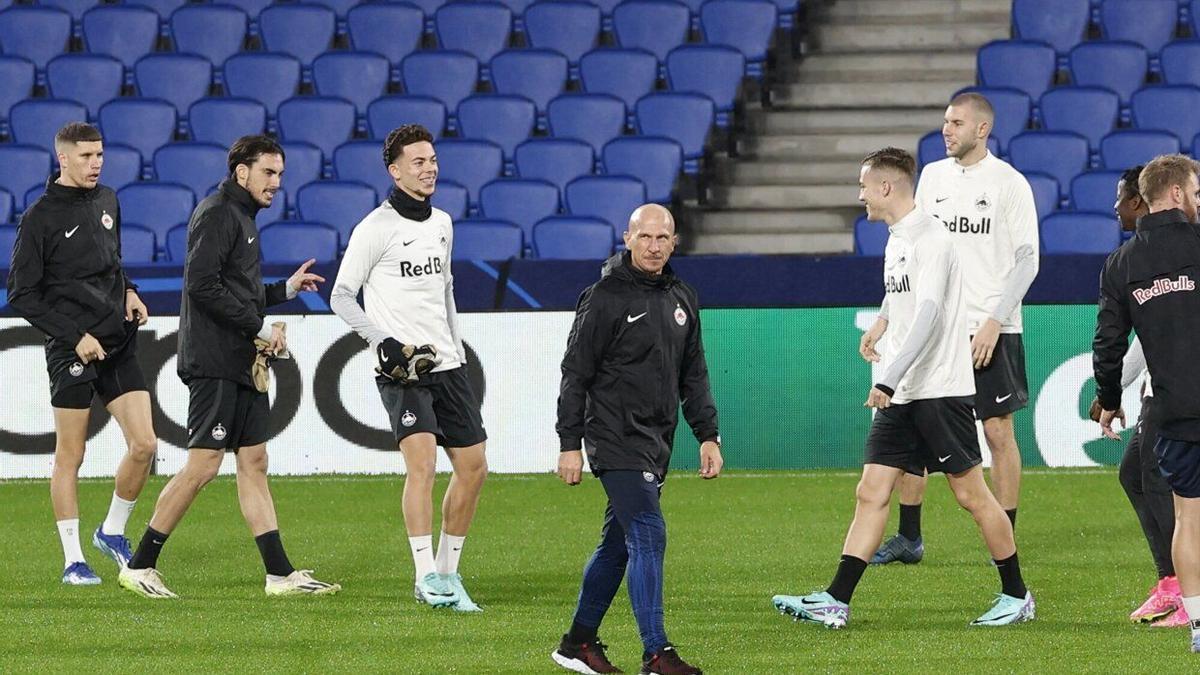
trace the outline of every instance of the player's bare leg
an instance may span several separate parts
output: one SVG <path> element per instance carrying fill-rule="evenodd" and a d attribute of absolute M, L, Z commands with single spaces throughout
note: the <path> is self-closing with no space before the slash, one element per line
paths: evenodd
<path fill-rule="evenodd" d="M 1182 602 L 1191 622 L 1192 636 L 1192 652 L 1200 652 L 1200 498 L 1187 498 L 1174 495 L 1175 527 L 1172 542 L 1172 559 L 1180 585 L 1183 598 Z"/>
<path fill-rule="evenodd" d="M 121 567 L 127 565 L 132 556 L 129 540 L 125 536 L 126 525 L 153 465 L 157 447 L 157 439 L 153 427 L 150 397 L 146 390 L 126 392 L 110 402 L 106 407 L 121 429 L 128 449 L 121 460 L 116 473 L 115 488 L 106 520 L 93 532 L 92 545 L 111 558 Z"/>
<path fill-rule="evenodd" d="M 900 525 L 898 533 L 886 541 L 874 554 L 870 560 L 871 564 L 885 564 L 893 562 L 901 562 L 907 564 L 918 563 L 923 557 L 923 541 L 921 535 L 921 510 L 927 482 L 927 475 L 916 475 L 905 472 L 899 480 Z"/>
<path fill-rule="evenodd" d="M 1006 511 L 1015 526 L 1015 516 L 1018 505 L 1022 462 L 1014 431 L 1013 414 L 1009 414 L 984 420 L 983 425 L 985 438 L 991 453 L 992 460 L 991 477 L 992 489 L 1002 509 Z"/>
<path fill-rule="evenodd" d="M 419 601 L 435 607 L 454 605 L 455 597 L 441 577 L 436 573 L 432 529 L 432 494 L 436 471 L 436 439 L 432 433 L 422 432 L 408 436 L 401 440 L 399 445 L 405 461 L 406 472 L 402 500 L 403 513 L 415 570 L 414 597 Z"/>
<path fill-rule="evenodd" d="M 77 486 L 78 474 L 84 455 L 89 415 L 89 409 L 56 408 L 53 411 L 56 435 L 55 455 L 50 482 L 50 495 L 55 518 L 64 554 L 63 583 L 74 585 L 94 585 L 102 582 L 84 560 L 79 535 L 79 519 Z"/>
<path fill-rule="evenodd" d="M 487 474 L 487 466 L 484 443 L 464 448 L 446 448 L 453 467 L 453 473 L 443 501 L 442 512 L 442 530 L 435 563 L 436 570 L 457 598 L 455 609 L 461 611 L 482 611 L 472 600 L 464 587 L 462 578 L 458 571 L 458 564 L 468 531 L 473 520 L 481 491 Z"/>

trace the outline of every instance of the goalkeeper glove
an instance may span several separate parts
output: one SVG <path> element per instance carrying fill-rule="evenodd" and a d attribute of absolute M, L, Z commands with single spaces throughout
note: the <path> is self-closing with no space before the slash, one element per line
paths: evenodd
<path fill-rule="evenodd" d="M 410 384 L 419 381 L 420 376 L 430 372 L 438 363 L 436 349 L 431 345 L 418 346 L 403 344 L 393 338 L 388 338 L 379 344 L 376 353 L 379 363 L 375 371 L 390 380 L 403 384 Z"/>

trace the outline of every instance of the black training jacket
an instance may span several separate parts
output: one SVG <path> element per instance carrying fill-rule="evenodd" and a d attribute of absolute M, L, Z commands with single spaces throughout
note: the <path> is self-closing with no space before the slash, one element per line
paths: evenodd
<path fill-rule="evenodd" d="M 254 339 L 262 327 L 265 307 L 287 301 L 286 280 L 264 286 L 261 275 L 259 235 L 255 220 L 259 205 L 246 190 L 231 180 L 225 180 L 217 191 L 203 200 L 196 208 L 188 225 L 188 239 L 180 317 L 177 370 L 184 383 L 194 378 L 216 378 L 234 381 L 247 387 L 253 386 L 250 371 L 255 355 Z"/>
<path fill-rule="evenodd" d="M 74 349 L 84 333 L 91 333 L 107 351 L 123 345 L 126 339 L 125 304 L 126 289 L 135 289 L 121 268 L 120 209 L 115 193 L 103 184 L 89 190 L 56 184 L 57 173 L 47 181 L 46 192 L 25 211 L 20 222 L 7 283 L 9 303 L 17 313 L 64 348 Z"/>
<path fill-rule="evenodd" d="M 585 440 L 591 470 L 642 470 L 664 477 L 669 463 L 681 400 L 685 419 L 700 442 L 718 439 L 717 412 L 710 388 L 701 335 L 696 290 L 676 277 L 669 266 L 656 278 L 632 268 L 628 251 L 606 261 L 599 281 L 581 293 L 563 361 L 557 427 L 563 451 L 581 449 L 581 440 Z"/>
<path fill-rule="evenodd" d="M 1137 332 L 1143 346 L 1148 369 L 1153 381 L 1156 418 L 1160 421 L 1160 434 L 1169 439 L 1200 443 L 1200 362 L 1196 358 L 1196 340 L 1200 330 L 1200 229 L 1187 221 L 1183 211 L 1171 210 L 1147 215 L 1139 220 L 1135 236 L 1109 256 L 1101 276 L 1098 318 L 1093 345 L 1097 395 L 1105 410 L 1115 410 L 1121 406 L 1121 370 L 1131 328 Z"/>

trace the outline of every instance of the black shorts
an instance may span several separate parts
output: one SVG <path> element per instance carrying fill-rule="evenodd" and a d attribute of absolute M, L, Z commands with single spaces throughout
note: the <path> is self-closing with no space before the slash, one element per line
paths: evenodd
<path fill-rule="evenodd" d="M 1200 444 L 1183 441 L 1168 439 L 1160 435 L 1154 447 L 1161 472 L 1174 494 L 1186 498 L 1200 498 Z"/>
<path fill-rule="evenodd" d="M 958 474 L 968 470 L 982 462 L 970 396 L 919 400 L 877 410 L 866 441 L 865 462 L 898 468 L 916 475 L 923 475 L 925 471 Z"/>
<path fill-rule="evenodd" d="M 975 414 L 977 419 L 984 420 L 1009 414 L 1027 406 L 1029 397 L 1022 334 L 1001 334 L 993 352 L 992 360 L 987 367 L 975 370 Z"/>
<path fill-rule="evenodd" d="M 479 399 L 469 382 L 464 366 L 454 369 L 425 375 L 414 385 L 403 385 L 389 381 L 377 381 L 377 385 L 397 443 L 411 434 L 424 432 L 433 433 L 439 446 L 454 448 L 469 447 L 485 441 L 487 437 L 483 426 Z"/>
<path fill-rule="evenodd" d="M 218 450 L 233 450 L 265 443 L 270 435 L 269 416 L 270 412 L 269 399 L 267 394 L 229 380 L 213 378 L 193 378 L 188 383 L 190 394 L 188 416 L 189 448 L 202 448 Z"/>
<path fill-rule="evenodd" d="M 73 345 L 68 346 L 56 341 L 48 341 L 45 348 L 50 385 L 52 407 L 68 409 L 90 409 L 93 396 L 98 394 L 105 406 L 126 393 L 147 390 L 145 379 L 136 357 L 137 347 L 137 329 L 135 324 L 126 337 L 125 343 L 108 354 L 104 360 L 83 364 L 76 353 Z"/>

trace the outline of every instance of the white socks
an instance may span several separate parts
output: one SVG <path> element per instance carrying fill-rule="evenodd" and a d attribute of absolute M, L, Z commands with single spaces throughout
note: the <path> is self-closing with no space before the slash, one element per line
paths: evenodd
<path fill-rule="evenodd" d="M 435 571 L 434 554 L 433 548 L 432 535 L 423 535 L 421 536 L 410 536 L 409 541 L 415 567 L 416 578 L 418 581 L 428 574 Z"/>
<path fill-rule="evenodd" d="M 79 518 L 56 521 L 64 554 L 64 569 L 74 563 L 84 561 L 79 538 Z"/>
<path fill-rule="evenodd" d="M 436 571 L 440 574 L 452 574 L 457 573 L 462 548 L 466 537 L 449 535 L 442 531 L 436 557 Z"/>
<path fill-rule="evenodd" d="M 1200 595 L 1197 596 L 1183 597 L 1182 601 L 1184 608 L 1187 612 L 1191 625 L 1193 637 L 1200 636 L 1200 625 L 1197 624 L 1200 619 Z"/>
<path fill-rule="evenodd" d="M 102 532 L 107 535 L 124 535 L 126 524 L 136 504 L 136 500 L 128 501 L 118 496 L 114 491 L 107 516 L 101 527 Z"/>

